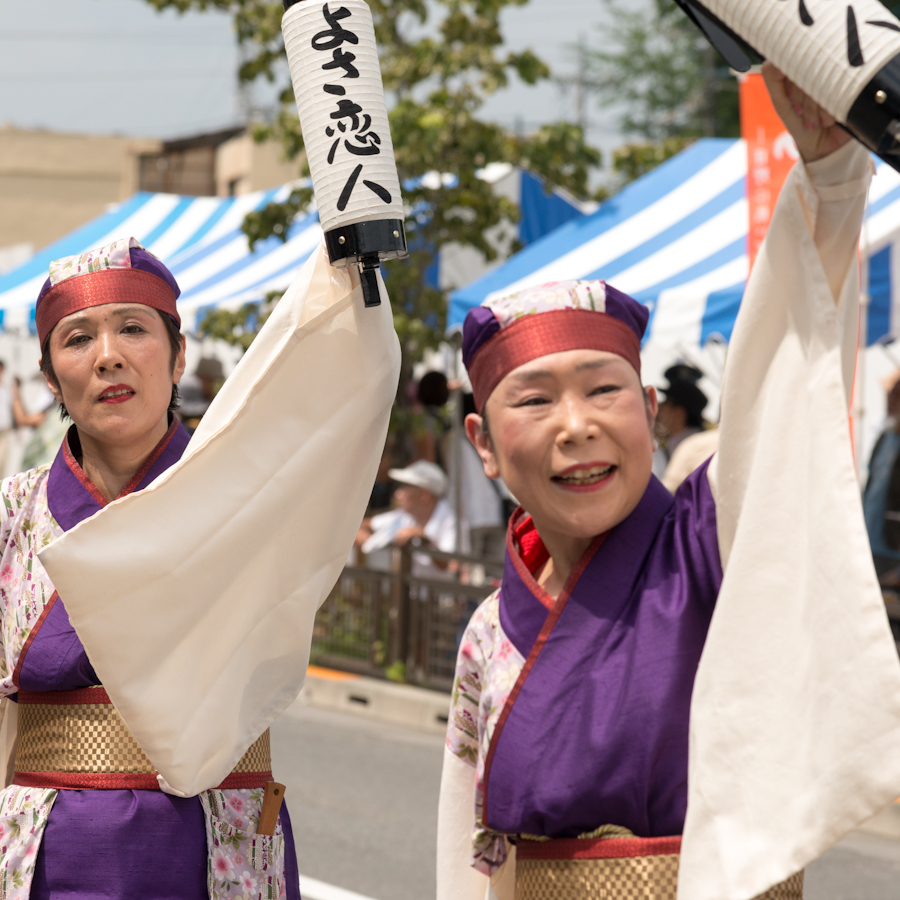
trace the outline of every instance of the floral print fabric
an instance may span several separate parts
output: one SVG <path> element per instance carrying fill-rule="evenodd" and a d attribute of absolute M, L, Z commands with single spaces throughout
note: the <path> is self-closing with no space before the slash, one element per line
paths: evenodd
<path fill-rule="evenodd" d="M 570 280 L 568 281 L 552 282 L 487 301 L 483 305 L 491 310 L 502 328 L 510 324 L 523 316 L 561 309 L 583 309 L 598 312 L 606 312 L 606 284 L 603 280 L 583 281 Z"/>
<path fill-rule="evenodd" d="M 25 643 L 56 590 L 36 554 L 64 532 L 49 512 L 46 481 L 51 467 L 47 465 L 0 481 L 0 602 L 2 650 L 0 654 L 0 697 L 16 693 L 13 674 Z M 200 795 L 207 824 L 209 897 L 213 900 L 276 900 L 287 895 L 284 877 L 284 840 L 280 820 L 273 838 L 255 834 L 264 792 L 260 790 L 212 790 Z M 0 792 L 0 900 L 28 900 L 36 857 L 57 791 L 11 786 Z"/>
<path fill-rule="evenodd" d="M 264 789 L 240 790 L 223 790 L 214 789 L 200 795 L 205 815 L 209 853 L 208 870 L 208 887 L 210 900 L 277 900 L 286 896 L 284 869 L 284 839 L 280 819 L 273 836 L 256 834 L 264 795 Z"/>
<path fill-rule="evenodd" d="M 131 268 L 130 249 L 146 249 L 133 237 L 118 240 L 101 248 L 91 250 L 82 254 L 67 257 L 51 262 L 49 267 L 50 283 L 54 286 L 71 277 L 111 269 Z"/>
<path fill-rule="evenodd" d="M 38 852 L 50 812 L 58 792 L 52 789 L 35 789 L 13 785 L 0 792 L 0 900 L 28 900 Z"/>
<path fill-rule="evenodd" d="M 0 485 L 3 508 L 0 513 L 0 603 L 2 650 L 0 654 L 0 696 L 8 696 L 18 690 L 13 683 L 13 674 L 24 645 L 54 592 L 54 587 L 36 554 L 63 533 L 49 512 L 47 497 L 47 477 L 50 469 L 48 465 L 4 479 Z"/>
<path fill-rule="evenodd" d="M 506 837 L 483 827 L 484 766 L 493 733 L 502 711 L 524 665 L 525 660 L 504 633 L 499 619 L 499 590 L 485 600 L 475 612 L 466 629 L 460 646 L 452 695 L 446 746 L 453 754 L 476 768 L 475 809 L 475 829 L 473 835 L 472 866 L 489 876 L 506 861 L 507 849 Z"/>

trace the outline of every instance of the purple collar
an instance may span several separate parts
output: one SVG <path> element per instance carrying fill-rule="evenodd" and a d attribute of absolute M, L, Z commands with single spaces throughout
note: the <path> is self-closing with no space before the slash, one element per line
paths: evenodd
<path fill-rule="evenodd" d="M 72 450 L 72 442 L 77 446 L 78 437 L 74 424 L 69 430 L 51 467 L 48 479 L 48 504 L 50 513 L 63 530 L 67 531 L 105 507 L 108 502 L 89 478 L 77 461 Z M 121 497 L 144 488 L 181 458 L 189 440 L 189 434 L 175 417 L 164 436 L 119 495 Z"/>

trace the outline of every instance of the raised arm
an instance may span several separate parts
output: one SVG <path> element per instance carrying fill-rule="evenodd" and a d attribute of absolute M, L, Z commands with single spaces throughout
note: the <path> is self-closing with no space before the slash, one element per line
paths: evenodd
<path fill-rule="evenodd" d="M 750 387 L 747 377 L 764 378 L 764 371 L 758 367 L 768 362 L 796 315 L 785 303 L 774 310 L 761 311 L 765 305 L 754 298 L 770 291 L 769 278 L 779 279 L 780 263 L 772 259 L 786 248 L 797 248 L 790 266 L 800 272 L 815 296 L 815 284 L 823 279 L 834 302 L 837 330 L 831 339 L 839 350 L 847 407 L 854 375 L 858 324 L 859 283 L 856 257 L 869 184 L 874 170 L 869 153 L 768 62 L 762 69 L 775 107 L 798 146 L 801 157 L 782 189 L 766 242 L 748 283 L 731 346 L 722 399 L 722 448 L 708 471 L 713 491 L 719 501 L 718 485 L 723 461 L 731 458 L 734 447 L 737 459 L 745 460 L 747 447 L 756 441 L 760 408 L 758 391 Z M 723 563 L 727 558 L 740 502 L 735 509 L 721 509 L 719 534 Z M 809 323 L 820 331 L 828 323 L 808 304 L 806 311 L 816 319 Z M 729 464 L 729 479 L 740 478 L 740 474 Z M 741 336 L 753 333 L 746 343 Z"/>
<path fill-rule="evenodd" d="M 785 81 L 767 69 L 772 94 L 803 155 L 783 187 L 768 234 L 750 278 L 730 344 L 723 387 L 720 443 L 713 486 L 724 577 L 692 694 L 687 812 L 679 871 L 678 900 L 746 900 L 790 876 L 895 797 L 900 777 L 900 674 L 864 526 L 847 413 L 856 344 L 859 291 L 856 252 L 872 165 L 868 152 L 843 136 Z"/>

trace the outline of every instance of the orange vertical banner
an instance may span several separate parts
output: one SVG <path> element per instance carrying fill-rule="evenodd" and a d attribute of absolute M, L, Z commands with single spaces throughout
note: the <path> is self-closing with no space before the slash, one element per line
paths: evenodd
<path fill-rule="evenodd" d="M 746 143 L 748 158 L 747 191 L 749 219 L 748 252 L 751 270 L 766 234 L 778 196 L 788 174 L 799 156 L 795 143 L 785 128 L 773 106 L 761 73 L 750 73 L 740 79 L 740 114 L 742 135 Z"/>

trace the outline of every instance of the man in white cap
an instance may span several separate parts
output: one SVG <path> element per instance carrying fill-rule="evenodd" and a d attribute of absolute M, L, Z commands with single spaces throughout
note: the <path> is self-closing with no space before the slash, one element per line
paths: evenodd
<path fill-rule="evenodd" d="M 456 521 L 454 513 L 444 498 L 449 480 L 442 469 L 433 462 L 419 460 L 404 468 L 389 470 L 388 475 L 400 485 L 394 492 L 398 508 L 373 517 L 362 524 L 356 543 L 366 555 L 391 544 L 402 547 L 410 543 L 421 543 L 446 552 L 456 551 Z M 447 578 L 446 563 L 442 564 L 423 553 L 414 553 L 412 561 L 412 575 L 420 577 Z"/>

